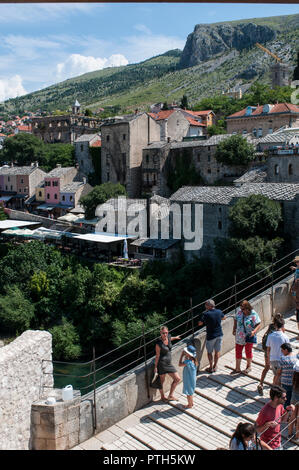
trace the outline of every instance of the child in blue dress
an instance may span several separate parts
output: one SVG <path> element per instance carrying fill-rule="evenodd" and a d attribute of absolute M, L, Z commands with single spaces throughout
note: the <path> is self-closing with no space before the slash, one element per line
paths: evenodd
<path fill-rule="evenodd" d="M 187 395 L 188 404 L 183 406 L 186 408 L 193 408 L 193 396 L 196 384 L 196 375 L 197 367 L 198 363 L 196 359 L 196 349 L 191 345 L 187 346 L 189 347 L 184 348 L 179 361 L 179 366 L 184 367 L 183 372 L 183 391 L 182 393 Z"/>

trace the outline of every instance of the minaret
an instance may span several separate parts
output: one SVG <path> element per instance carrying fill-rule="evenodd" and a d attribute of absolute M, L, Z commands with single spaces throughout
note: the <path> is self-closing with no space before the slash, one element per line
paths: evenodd
<path fill-rule="evenodd" d="M 81 106 L 79 102 L 77 101 L 79 100 L 76 100 L 74 105 L 72 107 L 72 114 L 79 114 L 80 112 L 80 108 Z"/>

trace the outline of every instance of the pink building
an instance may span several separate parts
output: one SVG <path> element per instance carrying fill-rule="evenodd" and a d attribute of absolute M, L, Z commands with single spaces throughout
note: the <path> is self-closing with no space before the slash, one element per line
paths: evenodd
<path fill-rule="evenodd" d="M 77 168 L 73 167 L 61 167 L 61 165 L 56 165 L 58 166 L 48 173 L 44 180 L 45 182 L 45 200 L 46 204 L 60 204 L 60 192 L 61 188 L 73 181 L 78 172 Z"/>

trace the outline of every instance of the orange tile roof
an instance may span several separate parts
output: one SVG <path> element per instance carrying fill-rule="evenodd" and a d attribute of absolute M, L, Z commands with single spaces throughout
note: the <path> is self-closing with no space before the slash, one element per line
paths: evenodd
<path fill-rule="evenodd" d="M 204 124 L 193 119 L 191 119 L 193 118 L 185 115 L 185 117 L 193 127 L 194 126 L 206 127 L 206 124 Z"/>
<path fill-rule="evenodd" d="M 172 109 L 174 110 L 162 110 L 157 113 L 147 113 L 156 120 L 161 120 L 166 119 L 177 110 Z"/>
<path fill-rule="evenodd" d="M 101 140 L 99 140 L 95 142 L 90 145 L 92 147 L 101 147 L 102 143 Z"/>
<path fill-rule="evenodd" d="M 198 116 L 203 115 L 207 115 L 211 113 L 213 113 L 213 111 L 211 110 L 205 110 L 201 111 L 187 111 L 193 114 Z"/>
<path fill-rule="evenodd" d="M 17 129 L 20 131 L 30 131 L 32 130 L 31 125 L 20 125 L 16 127 L 18 128 Z"/>
<path fill-rule="evenodd" d="M 278 104 L 274 104 L 269 113 L 264 113 L 264 115 L 268 114 L 285 113 L 299 113 L 299 107 L 296 105 L 288 103 L 276 103 Z M 250 115 L 246 116 L 246 108 L 231 115 L 227 118 L 245 117 L 258 116 L 263 114 L 263 105 L 261 105 L 256 107 L 256 108 Z"/>

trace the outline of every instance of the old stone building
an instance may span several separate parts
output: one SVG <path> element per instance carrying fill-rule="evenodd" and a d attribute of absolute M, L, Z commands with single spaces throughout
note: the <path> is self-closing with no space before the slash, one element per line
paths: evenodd
<path fill-rule="evenodd" d="M 297 105 L 288 103 L 278 103 L 276 104 L 267 104 L 260 106 L 250 106 L 229 116 L 226 118 L 227 130 L 228 133 L 232 133 L 245 134 L 249 133 L 258 138 L 272 133 L 285 126 L 292 128 L 299 127 L 299 108 Z"/>
<path fill-rule="evenodd" d="M 299 238 L 299 184 L 281 183 L 249 183 L 238 186 L 212 187 L 202 186 L 192 187 L 188 186 L 182 187 L 169 198 L 170 202 L 179 204 L 181 208 L 181 214 L 183 214 L 183 207 L 186 203 L 191 205 L 191 214 L 192 219 L 190 223 L 194 231 L 202 232 L 202 246 L 197 250 L 185 250 L 184 253 L 187 260 L 191 261 L 194 256 L 214 256 L 214 243 L 217 238 L 227 238 L 229 235 L 229 209 L 239 198 L 246 197 L 252 194 L 260 194 L 281 203 L 284 221 L 284 231 L 288 236 L 294 249 L 298 248 Z M 202 205 L 202 226 L 196 226 L 194 215 L 196 205 Z M 182 242 L 189 240 L 183 235 Z"/>
<path fill-rule="evenodd" d="M 79 166 L 79 170 L 88 177 L 88 175 L 94 173 L 96 169 L 95 169 L 90 149 L 96 146 L 100 148 L 101 146 L 101 137 L 98 133 L 96 134 L 85 134 L 76 139 L 75 144 L 75 159 Z"/>
<path fill-rule="evenodd" d="M 184 161 L 186 168 L 192 164 L 203 184 L 214 184 L 216 181 L 231 182 L 236 178 L 242 175 L 247 169 L 247 167 L 241 166 L 229 166 L 217 162 L 215 155 L 218 144 L 223 140 L 232 136 L 228 134 L 216 135 L 206 140 L 198 141 L 170 142 L 155 142 L 147 146 L 143 149 L 142 168 L 142 193 L 151 195 L 158 194 L 167 198 L 172 192 L 168 182 L 176 168 L 184 166 Z M 251 142 L 250 136 L 245 137 Z"/>
<path fill-rule="evenodd" d="M 173 141 L 171 140 L 182 141 L 184 138 L 205 136 L 208 123 L 213 120 L 213 112 L 209 111 L 195 112 L 178 108 L 174 109 L 168 110 L 162 110 L 157 113 L 148 113 L 161 125 L 161 134 L 159 140 L 164 141 Z"/>
<path fill-rule="evenodd" d="M 151 116 L 146 113 L 137 114 L 125 116 L 123 118 L 107 120 L 101 127 L 102 144 L 101 161 L 102 183 L 110 181 L 114 183 L 118 182 L 122 184 L 126 187 L 129 197 L 138 197 L 141 190 L 141 175 L 142 149 L 152 142 L 160 140 L 160 126 Z"/>
<path fill-rule="evenodd" d="M 94 134 L 100 129 L 101 120 L 96 118 L 84 116 L 83 114 L 80 114 L 80 104 L 76 101 L 72 108 L 72 114 L 59 115 L 55 116 L 53 115 L 41 117 L 32 117 L 32 133 L 46 143 L 69 143 L 73 144 L 80 136 L 87 134 Z"/>

